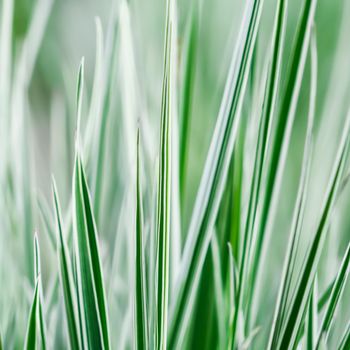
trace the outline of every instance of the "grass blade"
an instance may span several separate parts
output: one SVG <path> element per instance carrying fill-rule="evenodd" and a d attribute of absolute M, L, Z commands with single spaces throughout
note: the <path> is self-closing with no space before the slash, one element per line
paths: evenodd
<path fill-rule="evenodd" d="M 35 279 L 38 280 L 39 284 L 38 289 L 39 287 L 38 306 L 38 311 L 41 340 L 41 346 L 43 350 L 45 350 L 47 342 L 46 341 L 46 328 L 44 319 L 43 304 L 43 294 L 41 280 L 41 274 L 40 255 L 39 244 L 37 234 L 35 234 L 34 239 L 34 265 Z"/>
<path fill-rule="evenodd" d="M 300 278 L 291 305 L 287 320 L 278 347 L 280 349 L 287 349 L 295 340 L 301 324 L 303 320 L 304 313 L 311 288 L 316 272 L 317 266 L 322 249 L 323 244 L 327 230 L 326 230 L 331 212 L 334 204 L 345 164 L 345 161 L 348 150 L 349 138 L 350 114 L 347 117 L 346 123 L 338 154 L 336 160 L 325 199 L 321 216 L 313 239 L 300 275 Z"/>
<path fill-rule="evenodd" d="M 283 170 L 295 115 L 296 108 L 301 86 L 309 44 L 317 0 L 305 0 L 302 15 L 299 21 L 299 25 L 295 43 L 292 53 L 289 71 L 285 90 L 277 117 L 277 123 L 272 147 L 272 153 L 267 176 L 265 194 L 262 205 L 262 209 L 253 257 L 250 281 L 249 279 L 250 290 L 248 298 L 248 305 L 251 305 L 252 294 L 255 287 L 262 252 L 267 225 L 276 203 L 276 195 L 279 189 L 281 181 L 281 174 Z"/>
<path fill-rule="evenodd" d="M 317 279 L 315 279 L 312 292 L 311 293 L 309 303 L 307 318 L 306 327 L 307 350 L 313 350 L 317 340 L 317 324 L 318 326 L 317 317 Z"/>
<path fill-rule="evenodd" d="M 29 350 L 31 350 L 36 349 L 37 333 L 37 328 L 38 308 L 39 284 L 39 280 L 37 279 L 35 287 L 34 296 L 29 315 L 26 337 L 25 342 L 24 349 Z"/>
<path fill-rule="evenodd" d="M 350 244 L 349 244 L 346 251 L 333 287 L 331 294 L 330 299 L 327 306 L 320 330 L 317 342 L 315 348 L 317 349 L 323 336 L 325 337 L 325 340 L 327 340 L 329 331 L 333 320 L 335 311 L 343 291 L 349 274 L 350 266 Z"/>
<path fill-rule="evenodd" d="M 141 350 L 144 349 L 148 350 L 148 340 L 146 306 L 145 276 L 145 269 L 144 271 L 145 263 L 144 255 L 143 234 L 142 201 L 142 194 L 140 176 L 140 134 L 138 130 L 137 139 L 137 169 L 136 176 L 137 180 L 136 187 L 137 196 L 136 205 L 136 253 L 135 266 L 136 270 L 135 274 L 136 280 L 135 311 L 136 315 L 135 319 L 136 327 L 136 348 Z"/>
<path fill-rule="evenodd" d="M 170 111 L 171 113 L 170 98 L 171 94 L 170 90 L 171 82 L 171 42 L 172 26 L 171 1 L 167 1 L 166 32 L 165 46 L 164 69 L 162 97 L 161 123 L 160 130 L 161 134 L 160 139 L 160 151 L 159 168 L 158 189 L 157 212 L 157 301 L 156 308 L 157 312 L 156 321 L 156 349 L 165 349 L 167 342 L 168 306 L 169 282 L 169 246 L 170 224 L 170 204 L 171 174 L 171 142 L 170 137 L 171 133 L 170 129 L 171 121 Z"/>
<path fill-rule="evenodd" d="M 105 294 L 97 237 L 97 233 L 95 221 L 92 210 L 90 195 L 80 155 L 80 126 L 82 99 L 83 94 L 84 64 L 83 59 L 79 70 L 77 90 L 77 127 L 76 154 L 73 184 L 73 196 L 74 208 L 73 212 L 75 252 L 76 256 L 79 306 L 80 316 L 83 321 L 84 327 L 84 333 L 87 338 L 89 347 L 105 349 L 109 349 L 109 342 L 108 319 L 106 307 Z"/>
<path fill-rule="evenodd" d="M 181 268 L 177 294 L 173 307 L 168 348 L 174 348 L 183 336 L 187 328 L 190 315 L 193 307 L 194 289 L 199 282 L 199 278 L 209 246 L 212 232 L 211 227 L 214 223 L 219 207 L 234 143 L 236 138 L 240 115 L 235 113 L 240 110 L 247 82 L 250 64 L 262 7 L 263 1 L 256 0 L 248 2 L 245 8 L 245 17 L 242 24 L 238 45 L 233 56 L 222 102 L 214 133 L 197 196 L 188 234 Z"/>
<path fill-rule="evenodd" d="M 79 336 L 80 332 L 79 327 L 79 321 L 76 296 L 71 262 L 67 244 L 64 237 L 59 200 L 55 181 L 53 178 L 52 184 L 53 198 L 56 217 L 57 237 L 57 251 L 59 270 L 61 285 L 63 293 L 67 320 L 67 325 L 70 342 L 70 345 L 73 350 L 81 348 L 79 340 Z"/>
<path fill-rule="evenodd" d="M 317 53 L 315 41 L 312 41 L 313 45 L 311 45 L 311 71 L 310 94 L 310 102 L 307 128 L 303 163 L 302 166 L 302 172 L 298 192 L 293 219 L 290 239 L 288 244 L 287 251 L 282 274 L 280 287 L 269 341 L 269 348 L 271 349 L 276 346 L 283 321 L 285 317 L 285 313 L 289 292 L 290 294 L 290 285 L 294 268 L 294 263 L 300 235 L 301 231 L 305 207 L 308 181 L 311 163 L 311 158 L 313 146 L 313 127 L 316 101 L 317 79 Z"/>
<path fill-rule="evenodd" d="M 350 348 L 350 320 L 347 325 L 346 329 L 338 347 L 338 350 L 346 350 Z"/>
<path fill-rule="evenodd" d="M 75 226 L 75 253 L 77 256 L 77 265 L 78 287 L 80 299 L 80 313 L 84 313 L 86 330 L 89 346 L 100 348 L 109 349 L 109 340 L 108 321 L 102 272 L 99 252 L 97 240 L 97 233 L 91 205 L 90 196 L 79 152 L 76 157 L 74 183 L 74 199 L 75 209 L 74 214 Z"/>

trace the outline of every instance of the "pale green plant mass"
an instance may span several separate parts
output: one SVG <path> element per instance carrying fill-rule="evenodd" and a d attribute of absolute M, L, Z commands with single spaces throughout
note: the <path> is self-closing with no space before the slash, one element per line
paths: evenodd
<path fill-rule="evenodd" d="M 350 350 L 350 190 L 349 186 L 350 170 L 350 2 L 346 0 L 146 0 L 0 0 L 0 349 L 111 349 L 290 350 Z"/>

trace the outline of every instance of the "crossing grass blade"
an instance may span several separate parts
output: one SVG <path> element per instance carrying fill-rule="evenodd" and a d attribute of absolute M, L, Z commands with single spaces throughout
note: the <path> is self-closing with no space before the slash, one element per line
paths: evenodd
<path fill-rule="evenodd" d="M 33 300 L 30 310 L 28 322 L 27 327 L 27 331 L 25 341 L 24 349 L 29 350 L 31 350 L 36 349 L 37 335 L 37 330 L 38 308 L 39 286 L 39 280 L 37 279 L 35 286 L 35 288 Z"/>
<path fill-rule="evenodd" d="M 61 212 L 55 180 L 53 178 L 52 183 L 52 189 L 56 220 L 57 253 L 60 279 L 64 300 L 67 319 L 67 325 L 71 349 L 81 349 L 80 342 L 80 336 L 79 321 L 76 294 L 73 276 L 72 266 L 66 241 L 64 236 Z"/>
<path fill-rule="evenodd" d="M 288 349 L 290 345 L 295 342 L 305 314 L 305 310 L 316 271 L 327 229 L 329 218 L 332 211 L 339 186 L 341 181 L 346 158 L 348 152 L 349 138 L 350 114 L 347 117 L 342 138 L 330 180 L 328 189 L 323 206 L 322 212 L 317 227 L 317 229 L 311 243 L 305 262 L 302 267 L 299 280 L 292 300 L 290 306 L 289 312 L 278 344 L 278 349 Z"/>
<path fill-rule="evenodd" d="M 350 345 L 350 321 L 349 321 L 346 327 L 346 329 L 343 336 L 337 349 L 340 350 L 344 350 L 349 349 Z"/>
<path fill-rule="evenodd" d="M 302 14 L 299 21 L 298 30 L 294 46 L 291 55 L 291 59 L 289 69 L 286 79 L 286 86 L 282 98 L 280 107 L 276 116 L 277 122 L 272 145 L 271 146 L 271 155 L 266 182 L 265 195 L 263 200 L 257 235 L 249 281 L 250 289 L 248 297 L 248 305 L 251 305 L 252 294 L 255 288 L 263 248 L 268 221 L 275 205 L 276 199 L 276 194 L 278 193 L 281 181 L 281 174 L 283 170 L 286 159 L 286 155 L 288 148 L 298 100 L 299 96 L 311 34 L 317 0 L 305 0 Z"/>
<path fill-rule="evenodd" d="M 307 189 L 311 163 L 311 159 L 313 147 L 313 131 L 315 112 L 317 85 L 317 56 L 316 43 L 313 39 L 311 47 L 311 68 L 310 91 L 310 102 L 308 120 L 304 150 L 304 156 L 302 166 L 302 171 L 292 223 L 291 235 L 289 241 L 286 254 L 277 301 L 273 322 L 270 334 L 269 345 L 270 350 L 276 346 L 281 329 L 285 316 L 290 289 L 291 281 L 294 268 L 295 259 L 301 232 L 303 220 L 306 201 Z"/>
<path fill-rule="evenodd" d="M 312 291 L 310 297 L 308 309 L 307 313 L 306 332 L 306 341 L 307 347 L 306 345 L 307 350 L 313 350 L 317 340 L 317 330 L 318 324 L 317 319 L 318 321 L 317 312 L 317 279 L 315 279 L 315 280 Z"/>
<path fill-rule="evenodd" d="M 350 245 L 349 243 L 342 262 L 331 293 L 330 299 L 327 306 L 320 329 L 316 345 L 316 350 L 319 346 L 322 338 L 324 336 L 326 342 L 327 340 L 329 331 L 332 323 L 334 319 L 334 315 L 338 304 L 345 287 L 346 282 L 349 274 L 350 268 Z"/>
<path fill-rule="evenodd" d="M 239 273 L 236 306 L 232 327 L 233 337 L 233 341 L 236 342 L 236 337 L 238 317 L 242 304 L 243 293 L 246 287 L 247 266 L 251 248 L 252 240 L 252 235 L 257 211 L 259 194 L 261 185 L 264 160 L 266 157 L 266 153 L 269 131 L 274 110 L 277 91 L 279 84 L 279 76 L 283 49 L 285 25 L 286 25 L 286 2 L 283 0 L 278 2 L 272 44 L 272 53 L 271 66 L 268 73 L 262 113 L 259 124 L 258 139 L 256 150 L 254 165 L 253 175 L 250 192 L 249 205 L 245 226 L 242 247 L 242 252 L 239 267 Z"/>
<path fill-rule="evenodd" d="M 37 202 L 40 215 L 41 218 L 48 236 L 50 242 L 54 251 L 56 250 L 56 241 L 54 225 L 52 215 L 48 207 L 46 200 L 42 194 L 39 194 L 37 198 Z"/>
<path fill-rule="evenodd" d="M 172 4 L 170 0 L 167 3 L 165 51 L 164 56 L 164 69 L 162 93 L 161 120 L 160 129 L 159 168 L 158 183 L 157 216 L 157 280 L 156 313 L 156 340 L 155 344 L 157 349 L 166 349 L 167 340 L 168 306 L 169 284 L 169 246 L 170 224 L 170 199 L 171 177 L 171 142 L 170 137 L 171 133 L 170 129 L 171 121 L 170 111 L 171 113 L 170 98 L 171 94 L 170 90 L 171 82 L 171 45 L 172 23 L 171 8 Z"/>
<path fill-rule="evenodd" d="M 210 242 L 213 224 L 218 211 L 235 140 L 241 114 L 236 112 L 240 110 L 247 82 L 250 64 L 260 18 L 263 1 L 257 0 L 247 2 L 245 9 L 245 14 L 236 50 L 233 56 L 217 121 L 196 200 L 185 247 L 178 285 L 178 290 L 173 302 L 168 347 L 171 349 L 177 346 L 178 341 L 182 339 L 188 327 L 189 318 L 192 311 L 194 292 L 198 283 Z"/>
<path fill-rule="evenodd" d="M 148 350 L 148 326 L 146 310 L 145 269 L 143 226 L 142 199 L 142 194 L 140 176 L 140 134 L 138 130 L 137 139 L 137 169 L 136 176 L 137 180 L 136 187 L 136 241 L 135 278 L 136 291 L 135 292 L 135 312 L 136 348 L 141 350 L 143 349 Z"/>
<path fill-rule="evenodd" d="M 34 265 L 35 279 L 38 280 L 39 284 L 38 289 L 39 289 L 38 294 L 38 311 L 41 340 L 41 346 L 43 350 L 45 350 L 47 342 L 46 341 L 46 327 L 44 318 L 43 303 L 43 294 L 41 280 L 41 274 L 40 255 L 39 244 L 37 234 L 35 234 L 34 237 Z"/>

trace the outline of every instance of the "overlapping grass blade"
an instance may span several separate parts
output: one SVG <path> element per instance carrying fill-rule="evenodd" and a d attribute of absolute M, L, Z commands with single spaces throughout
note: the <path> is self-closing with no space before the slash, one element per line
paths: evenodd
<path fill-rule="evenodd" d="M 84 331 L 87 341 L 89 347 L 94 348 L 109 349 L 109 340 L 108 321 L 104 285 L 97 238 L 97 233 L 95 221 L 92 210 L 90 196 L 80 154 L 80 123 L 82 102 L 84 70 L 84 62 L 83 60 L 79 70 L 77 93 L 77 126 L 76 155 L 73 182 L 73 199 L 74 207 L 73 214 L 75 251 L 77 268 L 76 272 L 78 289 L 78 301 L 80 316 L 82 320 Z"/>
<path fill-rule="evenodd" d="M 306 345 L 307 350 L 313 350 L 317 340 L 317 329 L 318 325 L 317 308 L 317 279 L 315 279 L 312 292 L 311 293 L 308 308 L 307 314 L 306 331 L 306 341 L 307 347 Z"/>
<path fill-rule="evenodd" d="M 342 177 L 346 158 L 348 152 L 349 140 L 350 112 L 347 117 L 342 138 L 330 180 L 321 215 L 316 231 L 307 254 L 306 260 L 302 267 L 299 280 L 292 300 L 287 318 L 278 344 L 278 349 L 288 349 L 290 345 L 295 343 L 304 316 L 307 303 L 316 272 L 317 266 L 319 260 L 327 230 L 328 221 L 334 205 L 335 200 Z"/>
<path fill-rule="evenodd" d="M 302 164 L 302 172 L 298 192 L 292 224 L 291 233 L 287 249 L 281 280 L 273 322 L 270 334 L 269 346 L 270 350 L 276 346 L 281 329 L 285 316 L 293 271 L 299 239 L 301 232 L 306 201 L 307 188 L 310 169 L 313 144 L 313 127 L 316 101 L 317 83 L 317 53 L 315 40 L 313 40 L 311 47 L 311 68 L 310 91 L 310 102 L 308 120 L 303 163 Z"/>
<path fill-rule="evenodd" d="M 350 245 L 349 243 L 342 262 L 331 293 L 330 299 L 327 306 L 320 329 L 319 335 L 317 341 L 315 348 L 317 349 L 319 347 L 321 339 L 324 335 L 326 341 L 327 340 L 329 331 L 332 323 L 334 319 L 334 315 L 338 304 L 345 286 L 350 269 Z"/>
<path fill-rule="evenodd" d="M 142 194 L 140 176 L 140 134 L 138 130 L 137 139 L 137 169 L 136 176 L 137 180 L 136 187 L 136 194 L 137 198 L 136 203 L 136 237 L 135 244 L 136 248 L 135 269 L 135 310 L 136 348 L 141 350 L 143 349 L 148 350 L 148 326 L 146 310 L 146 294 L 145 268 L 143 226 L 142 201 Z"/>
<path fill-rule="evenodd" d="M 281 181 L 281 176 L 286 159 L 286 155 L 288 148 L 293 124 L 304 71 L 305 65 L 317 0 L 305 0 L 301 17 L 299 21 L 298 30 L 295 43 L 292 51 L 289 72 L 286 79 L 286 86 L 284 94 L 281 101 L 281 105 L 277 115 L 277 122 L 271 152 L 272 152 L 267 175 L 264 199 L 262 205 L 261 218 L 259 222 L 258 231 L 253 256 L 251 275 L 249 280 L 250 290 L 248 297 L 248 305 L 251 305 L 252 294 L 255 289 L 257 275 L 264 243 L 267 225 L 274 208 Z"/>
<path fill-rule="evenodd" d="M 339 345 L 337 349 L 340 350 L 346 350 L 350 348 L 350 320 L 347 325 L 344 333 L 341 340 Z"/>
<path fill-rule="evenodd" d="M 75 165 L 74 184 L 74 198 L 75 210 L 74 215 L 75 227 L 75 253 L 77 257 L 77 267 L 78 287 L 80 303 L 80 313 L 84 315 L 86 331 L 89 346 L 100 348 L 109 349 L 109 340 L 108 321 L 103 280 L 97 237 L 97 233 L 91 205 L 89 193 L 83 167 L 79 153 L 77 153 Z"/>
<path fill-rule="evenodd" d="M 34 239 L 34 272 L 35 280 L 37 280 L 39 284 L 38 289 L 39 289 L 38 304 L 38 311 L 39 321 L 41 340 L 41 346 L 43 350 L 47 349 L 46 348 L 46 327 L 44 318 L 43 305 L 43 294 L 41 280 L 41 274 L 40 255 L 39 244 L 37 234 L 35 234 Z"/>
<path fill-rule="evenodd" d="M 80 333 L 79 324 L 79 320 L 75 288 L 73 276 L 72 266 L 68 249 L 63 232 L 63 226 L 61 216 L 61 212 L 57 190 L 55 182 L 53 178 L 52 184 L 53 198 L 56 217 L 57 237 L 57 250 L 59 270 L 61 285 L 63 293 L 65 307 L 67 319 L 67 325 L 70 342 L 70 345 L 73 350 L 81 348 L 79 335 Z M 83 339 L 81 339 L 82 343 Z"/>
<path fill-rule="evenodd" d="M 236 342 L 236 334 L 239 311 L 242 307 L 242 300 L 245 287 L 247 272 L 247 266 L 251 248 L 253 230 L 256 217 L 259 195 L 262 177 L 262 169 L 266 153 L 269 131 L 274 110 L 277 91 L 279 84 L 279 79 L 286 21 L 286 2 L 282 0 L 278 2 L 272 45 L 272 55 L 271 66 L 268 72 L 266 88 L 264 98 L 263 109 L 259 124 L 258 139 L 255 157 L 253 175 L 250 192 L 249 203 L 242 246 L 241 260 L 239 266 L 239 273 L 236 306 L 232 327 L 233 337 L 233 341 Z"/>
<path fill-rule="evenodd" d="M 31 350 L 36 349 L 37 335 L 37 329 L 38 309 L 39 287 L 39 280 L 37 279 L 35 286 L 35 288 L 33 300 L 30 310 L 29 316 L 25 341 L 24 349 L 29 350 Z"/>
<path fill-rule="evenodd" d="M 172 15 L 171 17 L 172 5 L 171 0 L 167 1 L 166 30 L 165 48 L 164 59 L 164 69 L 162 93 L 162 104 L 161 111 L 159 164 L 158 187 L 157 212 L 157 269 L 156 324 L 156 340 L 155 344 L 157 349 L 165 349 L 167 344 L 168 305 L 169 283 L 169 246 L 170 224 L 170 204 L 171 174 L 171 132 L 170 128 L 171 122 L 171 104 L 170 106 L 171 93 L 170 89 L 171 83 L 171 51 Z"/>
<path fill-rule="evenodd" d="M 209 246 L 212 232 L 210 228 L 213 224 L 217 214 L 220 202 L 234 143 L 236 138 L 240 115 L 239 111 L 241 107 L 246 86 L 253 49 L 255 42 L 263 0 L 248 1 L 245 8 L 245 15 L 236 49 L 232 59 L 224 94 L 214 133 L 199 188 L 187 238 L 178 286 L 178 293 L 174 300 L 169 340 L 169 348 L 175 347 L 184 334 L 188 326 L 189 318 L 193 308 L 194 290 L 199 281 L 199 278 Z"/>

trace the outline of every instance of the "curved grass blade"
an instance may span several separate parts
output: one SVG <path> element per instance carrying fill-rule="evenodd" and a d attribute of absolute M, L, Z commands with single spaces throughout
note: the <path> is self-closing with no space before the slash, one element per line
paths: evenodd
<path fill-rule="evenodd" d="M 37 333 L 37 326 L 38 310 L 39 284 L 39 280 L 37 279 L 35 287 L 34 295 L 33 300 L 31 307 L 27 326 L 27 330 L 25 342 L 24 349 L 29 350 L 31 350 L 36 349 Z"/>
<path fill-rule="evenodd" d="M 302 324 L 309 295 L 316 272 L 317 266 L 323 246 L 329 220 L 334 204 L 342 177 L 349 146 L 350 112 L 347 117 L 341 142 L 332 174 L 330 179 L 329 186 L 325 199 L 321 216 L 318 224 L 317 229 L 307 254 L 306 260 L 302 267 L 299 280 L 296 289 L 285 324 L 282 335 L 280 339 L 278 349 L 288 349 L 290 345 L 294 343 L 298 335 L 298 331 Z"/>
<path fill-rule="evenodd" d="M 156 327 L 156 349 L 165 349 L 167 344 L 168 305 L 169 285 L 169 246 L 170 224 L 170 213 L 171 163 L 171 142 L 170 137 L 171 133 L 170 129 L 171 119 L 170 93 L 171 80 L 171 59 L 172 7 L 171 0 L 167 1 L 166 32 L 164 62 L 164 71 L 162 93 L 161 122 L 160 130 L 161 134 L 160 139 L 160 150 L 157 207 L 157 270 Z"/>
<path fill-rule="evenodd" d="M 315 349 L 319 347 L 322 338 L 324 335 L 325 341 L 327 341 L 328 335 L 332 322 L 334 319 L 334 314 L 345 286 L 349 274 L 350 268 L 350 245 L 349 243 L 337 276 L 332 290 L 330 299 L 327 306 L 320 330 L 318 338 Z"/>
<path fill-rule="evenodd" d="M 52 178 L 52 184 L 53 198 L 56 217 L 57 237 L 57 251 L 59 266 L 59 270 L 61 285 L 63 293 L 66 313 L 67 317 L 67 325 L 71 348 L 74 350 L 81 348 L 79 338 L 80 331 L 79 328 L 79 321 L 77 303 L 71 262 L 67 244 L 64 237 L 60 205 L 55 180 Z"/>
<path fill-rule="evenodd" d="M 137 198 L 136 203 L 136 254 L 135 265 L 136 269 L 135 274 L 136 283 L 135 304 L 135 311 L 136 315 L 135 319 L 136 327 L 136 348 L 140 350 L 144 349 L 148 349 L 148 327 L 146 310 L 145 269 L 144 249 L 143 242 L 142 194 L 140 178 L 140 133 L 138 129 L 137 140 L 137 169 L 136 176 L 137 180 L 136 187 Z"/>
<path fill-rule="evenodd" d="M 242 24 L 238 43 L 233 56 L 220 110 L 211 144 L 197 196 L 186 243 L 183 261 L 179 275 L 178 290 L 172 308 L 172 314 L 168 347 L 171 349 L 175 347 L 186 331 L 194 303 L 194 292 L 199 282 L 200 275 L 209 246 L 212 232 L 211 227 L 214 223 L 218 211 L 235 140 L 241 114 L 237 113 L 241 107 L 247 82 L 250 64 L 260 18 L 263 1 L 257 0 L 247 2 L 245 9 L 245 16 Z"/>

